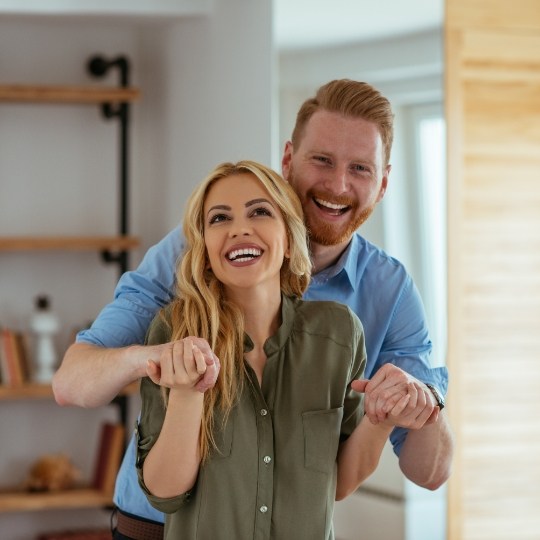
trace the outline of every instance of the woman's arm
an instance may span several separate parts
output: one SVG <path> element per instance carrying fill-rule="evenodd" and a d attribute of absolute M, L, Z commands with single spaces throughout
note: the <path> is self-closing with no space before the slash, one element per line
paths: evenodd
<path fill-rule="evenodd" d="M 143 465 L 143 479 L 148 490 L 154 495 L 161 498 L 171 498 L 189 491 L 195 483 L 200 465 L 199 440 L 204 394 L 194 390 L 187 392 L 175 389 L 171 389 L 163 426 L 160 434 L 156 442 L 150 451 Z"/>
<path fill-rule="evenodd" d="M 186 492 L 194 486 L 197 477 L 201 458 L 199 446 L 204 394 L 197 390 L 197 383 L 207 370 L 207 363 L 203 354 L 191 339 L 187 338 L 170 344 L 168 350 L 161 355 L 159 365 L 149 361 L 148 374 L 154 383 L 170 389 L 165 417 L 161 431 L 155 443 L 149 452 L 143 464 L 143 478 L 145 486 L 151 494 L 161 498 L 171 498 Z"/>
<path fill-rule="evenodd" d="M 395 394 L 388 402 L 386 410 L 387 416 L 385 420 L 376 424 L 372 423 L 368 416 L 364 415 L 350 437 L 340 444 L 337 461 L 338 467 L 336 493 L 336 500 L 342 500 L 357 489 L 359 485 L 373 473 L 379 462 L 385 444 L 393 428 L 402 422 L 404 413 L 411 398 L 409 393 L 402 392 Z"/>
<path fill-rule="evenodd" d="M 356 490 L 360 484 L 372 474 L 378 465 L 382 451 L 393 427 L 383 424 L 372 424 L 367 416 L 363 416 L 361 421 L 348 439 L 340 444 L 337 460 L 338 469 L 337 476 L 336 500 L 342 500 Z"/>

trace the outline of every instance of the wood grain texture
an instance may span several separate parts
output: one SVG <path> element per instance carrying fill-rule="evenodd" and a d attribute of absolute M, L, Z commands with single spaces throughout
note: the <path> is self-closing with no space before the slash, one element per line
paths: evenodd
<path fill-rule="evenodd" d="M 139 90 L 134 88 L 97 87 L 63 86 L 23 85 L 0 85 L 0 102 L 24 102 L 47 103 L 72 103 L 85 104 L 132 102 L 138 100 L 140 96 Z"/>
<path fill-rule="evenodd" d="M 457 448 L 453 474 L 449 484 L 449 540 L 540 539 L 540 517 L 536 510 L 540 502 L 540 344 L 540 2 L 524 0 L 509 3 L 501 0 L 447 0 L 446 43 L 446 83 L 448 139 L 449 351 L 448 363 L 451 376 L 449 415 L 456 435 Z"/>

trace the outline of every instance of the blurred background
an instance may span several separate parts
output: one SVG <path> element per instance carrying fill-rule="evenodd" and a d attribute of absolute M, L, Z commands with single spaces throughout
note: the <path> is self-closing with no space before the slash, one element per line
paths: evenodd
<path fill-rule="evenodd" d="M 389 191 L 361 233 L 407 265 L 424 298 L 434 345 L 433 364 L 442 366 L 446 360 L 446 274 L 445 123 L 443 112 L 443 0 L 346 0 L 281 0 L 269 1 L 226 0 L 80 1 L 75 4 L 58 0 L 0 0 L 0 84 L 117 86 L 119 77 L 113 72 L 100 81 L 90 76 L 85 65 L 92 54 L 129 57 L 131 83 L 142 95 L 132 107 L 129 131 L 129 232 L 140 238 L 140 247 L 131 252 L 129 264 L 134 268 L 148 249 L 180 221 L 187 194 L 217 162 L 253 158 L 280 170 L 280 156 L 301 102 L 328 80 L 345 77 L 367 81 L 381 90 L 394 104 L 396 130 Z M 87 235 L 115 235 L 118 227 L 118 126 L 102 117 L 98 106 L 51 103 L 0 103 L 0 237 Z M 112 297 L 119 267 L 104 263 L 96 252 L 5 250 L 0 255 L 0 325 L 27 333 L 36 295 L 48 294 L 62 327 L 55 339 L 60 357 L 77 329 L 89 323 Z M 46 453 L 65 451 L 88 479 L 93 471 L 100 424 L 119 417 L 115 406 L 96 410 L 60 409 L 51 399 L 3 399 L 1 404 L 0 489 L 18 486 L 24 479 L 31 461 Z M 337 505 L 335 527 L 337 539 L 438 540 L 446 537 L 446 488 L 431 493 L 405 482 L 389 447 L 377 472 L 354 496 Z M 5 510 L 0 503 L 0 529 L 7 540 L 27 540 L 42 531 L 108 524 L 109 514 L 100 509 Z M 128 398 L 128 433 L 139 409 L 138 395 Z"/>

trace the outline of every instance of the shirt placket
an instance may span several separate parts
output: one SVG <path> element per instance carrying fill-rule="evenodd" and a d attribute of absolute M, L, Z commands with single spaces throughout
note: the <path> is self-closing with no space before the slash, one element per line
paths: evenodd
<path fill-rule="evenodd" d="M 258 476 L 256 510 L 254 533 L 254 540 L 265 540 L 270 539 L 271 532 L 272 512 L 272 506 L 274 487 L 274 430 L 272 416 L 269 408 L 262 394 L 261 390 L 257 381 L 252 381 L 252 390 L 254 405 L 256 413 L 256 418 L 258 442 Z"/>

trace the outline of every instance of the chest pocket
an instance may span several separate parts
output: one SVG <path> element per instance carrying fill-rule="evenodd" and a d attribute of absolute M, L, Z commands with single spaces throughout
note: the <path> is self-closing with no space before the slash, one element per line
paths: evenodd
<path fill-rule="evenodd" d="M 325 473 L 332 473 L 335 466 L 340 437 L 341 425 L 343 414 L 343 406 L 339 408 L 315 411 L 310 411 L 302 413 L 302 417 L 304 436 L 304 463 L 306 468 Z"/>

